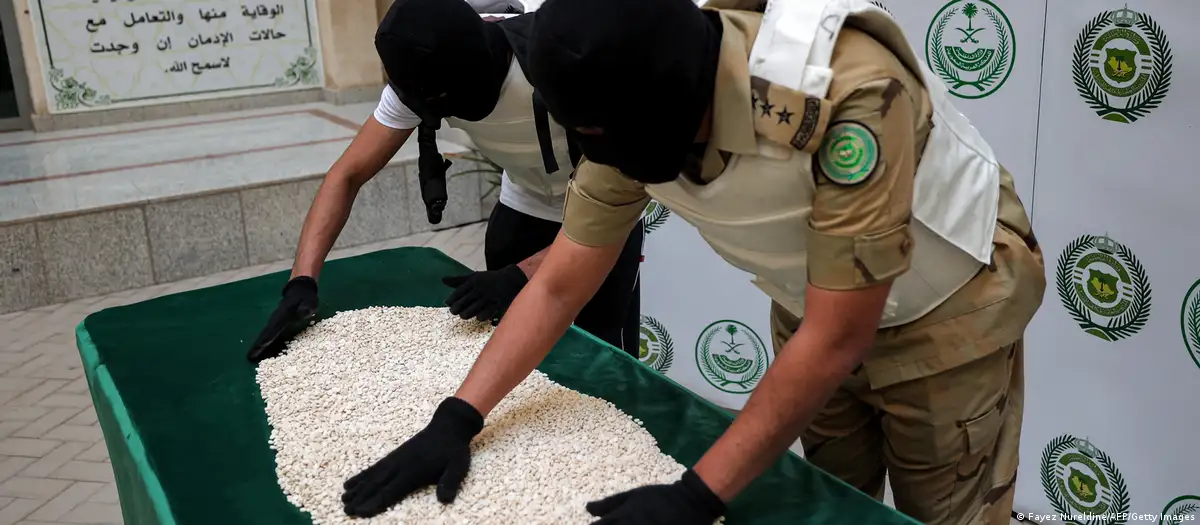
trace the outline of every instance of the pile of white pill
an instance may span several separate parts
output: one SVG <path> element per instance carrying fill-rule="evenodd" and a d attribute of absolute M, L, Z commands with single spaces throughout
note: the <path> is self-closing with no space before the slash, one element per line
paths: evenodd
<path fill-rule="evenodd" d="M 685 468 L 659 450 L 653 437 L 632 418 L 604 400 L 580 394 L 555 383 L 536 370 L 487 417 L 485 429 L 472 442 L 471 469 L 455 502 L 445 506 L 436 500 L 432 486 L 422 490 L 380 515 L 366 520 L 346 517 L 341 500 L 343 483 L 422 430 L 443 398 L 453 395 L 493 331 L 490 324 L 463 321 L 442 308 L 375 308 L 342 312 L 311 327 L 290 343 L 285 355 L 259 363 L 257 376 L 272 429 L 270 441 L 276 455 L 278 481 L 289 501 L 311 514 L 316 524 L 361 523 L 448 524 L 588 524 L 596 519 L 585 511 L 585 503 L 642 485 L 675 482 Z"/>

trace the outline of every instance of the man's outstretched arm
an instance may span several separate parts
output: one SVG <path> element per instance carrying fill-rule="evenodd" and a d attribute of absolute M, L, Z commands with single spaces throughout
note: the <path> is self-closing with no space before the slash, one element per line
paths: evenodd
<path fill-rule="evenodd" d="M 486 416 L 504 396 L 532 372 L 567 329 L 584 306 L 598 290 L 618 259 L 628 236 L 638 221 L 649 199 L 642 185 L 625 177 L 612 168 L 588 162 L 585 158 L 578 166 L 574 177 L 568 187 L 563 226 L 531 280 L 517 297 L 456 394 Z"/>
<path fill-rule="evenodd" d="M 591 247 L 576 243 L 560 232 L 537 271 L 515 300 L 482 352 L 455 396 L 469 403 L 485 417 L 506 394 L 529 375 L 566 331 L 585 304 L 595 294 L 614 265 L 623 248 L 623 242 L 601 247 Z"/>
<path fill-rule="evenodd" d="M 810 286 L 807 295 L 804 321 L 797 333 L 786 343 L 743 409 L 733 423 L 695 466 L 695 471 L 722 501 L 730 501 L 780 457 L 811 422 L 837 388 L 862 361 L 874 341 L 877 323 L 890 289 L 888 283 L 867 289 L 848 291 L 829 291 Z"/>
<path fill-rule="evenodd" d="M 589 299 L 595 294 L 616 262 L 648 199 L 641 186 L 624 179 L 612 169 L 594 165 L 579 170 L 569 189 L 562 228 L 540 267 L 516 298 L 455 395 L 442 401 L 427 427 L 377 463 L 346 482 L 343 498 L 348 515 L 372 516 L 399 502 L 421 487 L 436 483 L 439 502 L 453 502 L 470 465 L 469 441 L 483 429 L 485 416 L 518 384 L 530 374 L 560 338 Z"/>
<path fill-rule="evenodd" d="M 249 361 L 256 362 L 279 355 L 287 341 L 304 329 L 315 314 L 319 304 L 316 280 L 324 261 L 350 214 L 353 202 L 359 188 L 381 170 L 408 138 L 412 129 L 395 129 L 384 126 L 372 117 L 366 122 L 348 148 L 327 174 L 305 219 L 290 279 L 282 292 L 282 299 L 252 344 L 246 356 Z"/>
<path fill-rule="evenodd" d="M 354 200 L 360 188 L 380 171 L 404 144 L 412 133 L 413 129 L 394 129 L 380 124 L 373 116 L 368 119 L 347 149 L 326 175 L 306 216 L 300 238 L 291 277 L 308 276 L 316 279 L 327 256 L 350 215 Z"/>

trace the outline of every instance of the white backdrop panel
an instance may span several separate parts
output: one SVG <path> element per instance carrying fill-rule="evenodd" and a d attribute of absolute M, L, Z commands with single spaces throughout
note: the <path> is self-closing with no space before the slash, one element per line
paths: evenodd
<path fill-rule="evenodd" d="M 1078 512 L 1104 504 L 1138 513 L 1157 513 L 1180 495 L 1200 494 L 1200 455 L 1194 453 L 1200 385 L 1200 370 L 1189 354 L 1181 325 L 1181 306 L 1200 269 L 1193 261 L 1200 251 L 1184 241 L 1200 227 L 1191 199 L 1200 190 L 1189 145 L 1200 110 L 1192 96 L 1200 71 L 1195 55 L 1200 39 L 1193 27 L 1200 18 L 1200 2 L 1165 0 L 1128 2 L 1129 10 L 1110 20 L 1098 15 L 1126 7 L 1124 1 L 1050 1 L 1043 76 L 1035 206 L 1036 230 L 1047 259 L 1048 286 L 1045 304 L 1028 332 L 1027 397 L 1017 508 L 1029 510 Z M 1099 244 L 1068 251 L 1082 235 L 1106 236 L 1115 242 L 1107 259 Z M 1125 122 L 1104 119 L 1097 113 L 1142 105 L 1143 111 L 1123 111 Z M 1059 435 L 1088 439 L 1055 450 Z M 1080 448 L 1093 454 L 1070 459 L 1057 456 Z M 1157 107 L 1152 107 L 1156 85 L 1162 96 Z M 1066 480 L 1068 489 L 1055 488 L 1057 480 Z M 1080 36 L 1091 23 L 1095 31 Z"/>
<path fill-rule="evenodd" d="M 954 104 L 977 127 L 992 146 L 999 160 L 1013 175 L 1019 195 L 1025 203 L 1030 204 L 1033 194 L 1038 112 L 1038 93 L 1041 80 L 1041 62 L 1046 0 L 878 0 L 894 17 L 905 32 L 918 58 L 928 63 L 934 72 L 945 71 L 944 81 L 955 95 Z M 933 55 L 934 44 L 940 34 L 942 54 Z M 964 16 L 968 3 L 974 6 L 972 17 Z M 958 49 L 952 58 L 946 47 Z M 974 54 L 980 55 L 978 60 L 967 60 Z M 945 22 L 942 32 L 937 30 L 941 22 Z M 980 71 L 969 71 L 982 63 Z M 945 77 L 958 78 L 964 84 Z M 972 85 L 981 80 L 991 81 Z M 981 59 L 990 55 L 990 61 Z"/>

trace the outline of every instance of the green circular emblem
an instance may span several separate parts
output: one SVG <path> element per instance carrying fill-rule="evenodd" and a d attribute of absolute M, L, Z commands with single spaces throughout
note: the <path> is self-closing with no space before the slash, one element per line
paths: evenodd
<path fill-rule="evenodd" d="M 712 386 L 724 392 L 735 394 L 748 394 L 752 391 L 765 374 L 771 356 L 759 336 L 750 328 L 741 322 L 729 320 L 722 320 L 711 323 L 702 331 L 696 343 L 696 361 L 702 375 Z"/>
<path fill-rule="evenodd" d="M 641 320 L 639 354 L 639 360 L 649 367 L 661 373 L 665 373 L 673 363 L 673 342 L 665 327 L 653 317 L 642 315 Z"/>
<path fill-rule="evenodd" d="M 1197 280 L 1186 293 L 1181 308 L 1181 327 L 1184 344 L 1193 362 L 1200 368 L 1200 280 Z"/>
<path fill-rule="evenodd" d="M 649 234 L 658 228 L 667 221 L 671 214 L 668 208 L 656 201 L 651 200 L 647 205 L 642 216 L 644 233 Z"/>
<path fill-rule="evenodd" d="M 964 99 L 977 99 L 986 97 L 998 91 L 1008 78 L 1015 66 L 1015 33 L 1005 13 L 990 0 L 951 0 L 941 8 L 930 23 L 925 40 L 926 61 L 945 83 L 951 94 Z"/>
<path fill-rule="evenodd" d="M 1127 8 L 1102 12 L 1085 25 L 1075 42 L 1072 63 L 1072 76 L 1078 92 L 1090 108 L 1105 120 L 1123 123 L 1133 123 L 1161 105 L 1170 87 L 1173 55 L 1167 37 L 1161 27 L 1150 16 Z"/>
<path fill-rule="evenodd" d="M 1159 525 L 1179 525 L 1186 522 L 1193 522 L 1200 519 L 1200 496 L 1192 495 L 1186 495 L 1176 498 L 1166 505 L 1161 513 Z"/>
<path fill-rule="evenodd" d="M 1149 318 L 1151 303 L 1151 290 L 1147 273 L 1133 253 L 1125 246 L 1106 236 L 1084 235 L 1069 243 L 1058 259 L 1056 274 L 1056 286 L 1060 300 L 1070 315 L 1085 332 L 1108 341 L 1114 341 L 1132 336 L 1144 327 Z"/>
<path fill-rule="evenodd" d="M 878 164 L 879 150 L 877 138 L 869 128 L 857 122 L 845 121 L 836 123 L 828 129 L 818 154 L 818 163 L 827 178 L 838 184 L 849 185 L 861 183 L 871 176 Z"/>
<path fill-rule="evenodd" d="M 1120 525 L 1126 523 L 1126 519 L 1113 519 L 1113 515 L 1120 516 L 1129 511 L 1130 497 L 1123 477 L 1109 456 L 1086 440 L 1063 434 L 1050 442 L 1043 451 L 1040 468 L 1042 485 L 1045 493 L 1055 511 L 1073 519 L 1068 522 L 1083 525 L 1099 524 L 1108 525 Z"/>

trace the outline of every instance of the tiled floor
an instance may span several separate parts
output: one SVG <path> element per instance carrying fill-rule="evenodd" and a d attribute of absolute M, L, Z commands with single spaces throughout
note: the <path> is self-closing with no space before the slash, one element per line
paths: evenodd
<path fill-rule="evenodd" d="M 230 282 L 289 268 L 291 261 L 256 266 L 210 276 L 107 295 L 0 316 L 0 525 L 26 525 L 123 523 L 111 468 L 74 341 L 74 328 L 88 314 L 106 308 L 143 301 L 150 298 Z M 437 248 L 470 267 L 480 269 L 484 267 L 483 254 L 484 223 L 477 223 L 458 228 L 420 234 L 392 241 L 335 251 L 330 258 L 344 257 L 400 246 L 429 246 Z"/>

